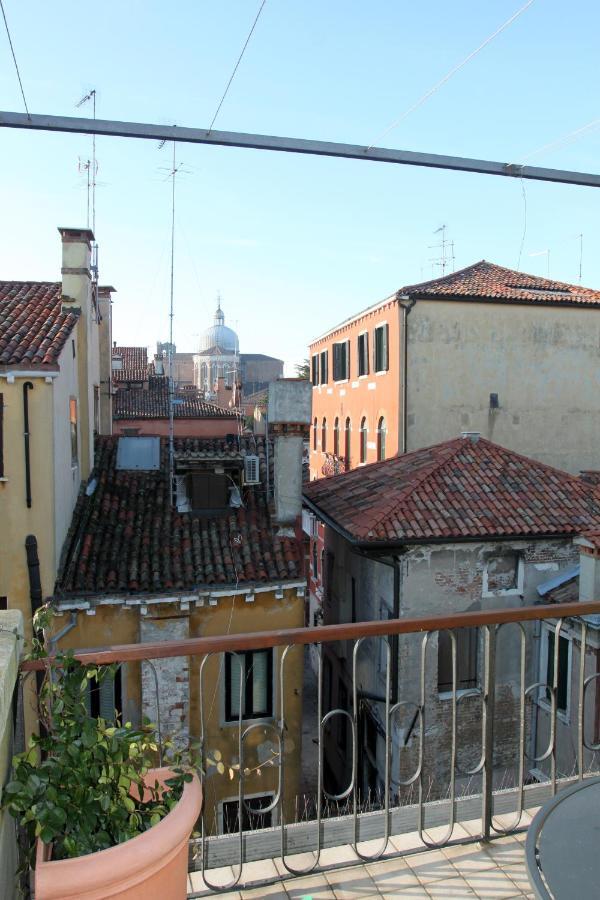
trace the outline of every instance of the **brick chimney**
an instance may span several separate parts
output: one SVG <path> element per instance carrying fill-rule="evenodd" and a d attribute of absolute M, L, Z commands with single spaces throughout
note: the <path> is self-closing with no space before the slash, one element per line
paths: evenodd
<path fill-rule="evenodd" d="M 269 432 L 274 444 L 274 519 L 283 529 L 292 529 L 301 515 L 302 505 L 302 462 L 304 441 L 308 438 L 311 415 L 312 389 L 310 382 L 304 379 L 280 379 L 269 384 L 268 407 Z"/>
<path fill-rule="evenodd" d="M 62 278 L 63 304 L 69 309 L 80 307 L 85 316 L 89 315 L 92 301 L 91 292 L 91 245 L 94 240 L 93 232 L 89 229 L 82 229 L 58 227 L 62 242 L 62 266 L 61 270 Z"/>

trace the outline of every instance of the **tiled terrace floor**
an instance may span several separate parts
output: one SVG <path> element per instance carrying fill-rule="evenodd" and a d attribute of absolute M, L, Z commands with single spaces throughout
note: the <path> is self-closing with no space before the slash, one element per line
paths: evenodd
<path fill-rule="evenodd" d="M 327 871 L 303 877 L 290 878 L 279 859 L 250 863 L 244 867 L 244 885 L 231 892 L 216 895 L 229 900 L 267 897 L 271 900 L 319 900 L 323 899 L 354 900 L 370 897 L 399 898 L 433 898 L 437 900 L 456 900 L 460 898 L 482 898 L 494 900 L 534 896 L 526 874 L 524 845 L 526 832 L 495 839 L 486 844 L 475 842 L 455 845 L 436 850 L 410 852 L 421 846 L 416 833 L 391 838 L 387 854 L 379 862 L 351 865 L 357 858 L 351 847 L 331 848 L 322 852 L 320 862 L 324 866 L 336 866 Z M 453 840 L 461 840 L 480 833 L 479 820 L 454 826 Z M 196 897 L 209 895 L 199 872 L 190 874 L 190 895 Z M 226 884 L 232 880 L 233 872 L 230 868 L 211 871 L 209 878 L 216 884 Z M 303 854 L 287 861 L 297 869 L 310 865 L 312 854 Z M 273 883 L 252 888 L 252 883 L 260 879 L 273 879 Z M 436 829 L 429 833 L 432 840 L 443 838 L 443 829 Z M 379 842 L 372 842 L 372 846 L 364 845 L 364 852 L 375 853 Z M 531 815 L 524 813 L 521 825 L 526 826 L 531 820 Z M 399 851 L 408 853 L 405 857 L 388 858 Z M 500 824 L 505 827 L 510 823 L 500 818 Z"/>

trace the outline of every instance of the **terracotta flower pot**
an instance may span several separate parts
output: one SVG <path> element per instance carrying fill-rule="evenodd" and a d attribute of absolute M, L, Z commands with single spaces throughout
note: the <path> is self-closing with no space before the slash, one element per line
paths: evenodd
<path fill-rule="evenodd" d="M 38 840 L 35 877 L 35 900 L 104 900 L 108 898 L 120 898 L 130 900 L 184 900 L 187 894 L 188 840 L 200 812 L 202 793 L 199 779 L 195 775 L 191 782 L 185 783 L 180 801 L 159 823 L 140 835 L 114 847 L 77 858 L 50 861 L 51 846 Z M 145 782 L 163 784 L 173 773 L 167 768 L 149 770 Z"/>

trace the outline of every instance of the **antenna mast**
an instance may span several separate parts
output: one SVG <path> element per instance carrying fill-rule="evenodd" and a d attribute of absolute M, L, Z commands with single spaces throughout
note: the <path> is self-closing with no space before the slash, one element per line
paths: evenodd
<path fill-rule="evenodd" d="M 441 233 L 441 243 L 434 245 L 429 245 L 429 249 L 439 249 L 441 252 L 441 256 L 431 259 L 430 262 L 435 266 L 441 268 L 441 273 L 443 277 L 446 273 L 446 269 L 451 263 L 453 272 L 455 267 L 454 245 L 454 241 L 451 242 L 447 241 L 445 234 L 447 226 L 444 224 L 434 231 L 434 235 Z M 447 256 L 448 247 L 450 251 L 448 258 Z"/>

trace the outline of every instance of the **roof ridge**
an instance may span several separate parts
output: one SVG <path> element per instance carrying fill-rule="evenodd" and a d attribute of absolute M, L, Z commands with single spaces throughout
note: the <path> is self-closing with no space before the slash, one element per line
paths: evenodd
<path fill-rule="evenodd" d="M 530 466 L 538 467 L 559 476 L 564 481 L 570 481 L 581 487 L 585 490 L 590 491 L 597 486 L 585 481 L 579 477 L 542 461 L 519 452 L 509 449 L 486 438 L 480 437 L 478 443 L 483 443 L 500 451 L 503 455 L 507 455 L 518 458 L 526 463 Z"/>
<path fill-rule="evenodd" d="M 483 263 L 489 266 L 496 266 L 497 264 L 491 263 L 484 259 L 478 261 L 446 275 L 443 275 L 436 278 L 404 286 L 397 291 L 397 296 L 417 288 L 421 288 L 443 282 L 447 282 L 472 270 Z"/>

